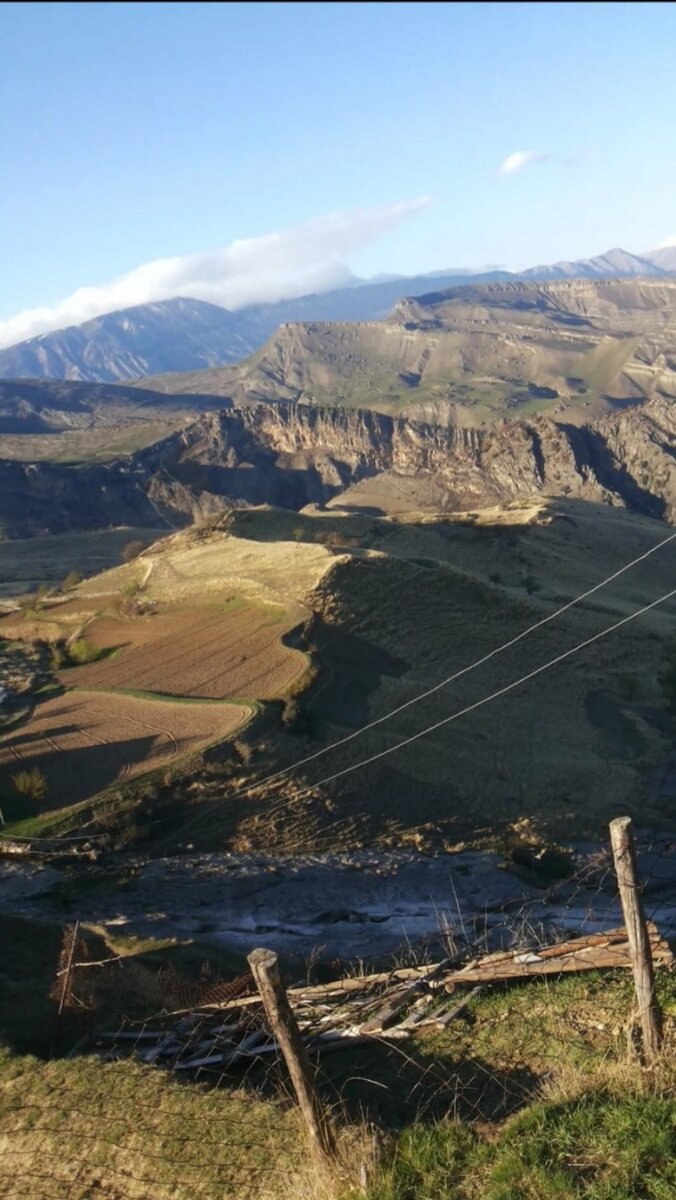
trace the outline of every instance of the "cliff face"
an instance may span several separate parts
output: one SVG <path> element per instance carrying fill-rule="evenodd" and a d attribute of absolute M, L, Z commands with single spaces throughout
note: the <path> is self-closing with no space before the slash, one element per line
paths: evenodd
<path fill-rule="evenodd" d="M 227 506 L 269 504 L 292 509 L 327 502 L 361 480 L 387 472 L 421 483 L 435 479 L 449 511 L 537 495 L 562 495 L 625 506 L 645 515 L 676 521 L 676 410 L 670 401 L 659 397 L 642 406 L 625 410 L 580 426 L 542 416 L 528 420 L 506 420 L 487 430 L 425 423 L 368 411 L 316 407 L 282 402 L 206 414 L 177 433 L 119 462 L 81 467 L 0 461 L 0 528 L 5 537 L 127 524 L 157 526 L 158 518 L 177 528 Z"/>

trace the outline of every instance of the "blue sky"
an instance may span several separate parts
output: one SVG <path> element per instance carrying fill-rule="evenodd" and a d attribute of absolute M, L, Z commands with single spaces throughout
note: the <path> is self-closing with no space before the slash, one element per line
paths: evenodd
<path fill-rule="evenodd" d="M 80 288 L 107 282 L 166 256 L 204 256 L 202 266 L 212 271 L 211 254 L 238 239 L 256 239 L 334 214 L 361 211 L 356 233 L 333 252 L 331 226 L 325 229 L 327 262 L 343 256 L 357 274 L 419 271 L 498 263 L 513 267 L 597 253 L 617 244 L 641 252 L 676 234 L 676 4 L 359 4 L 5 3 L 0 10 L 2 135 L 0 318 L 58 302 Z M 502 162 L 520 150 L 540 155 L 509 175 L 499 175 Z M 407 214 L 406 205 L 422 195 L 433 199 Z M 372 229 L 364 228 L 363 212 L 373 210 Z"/>

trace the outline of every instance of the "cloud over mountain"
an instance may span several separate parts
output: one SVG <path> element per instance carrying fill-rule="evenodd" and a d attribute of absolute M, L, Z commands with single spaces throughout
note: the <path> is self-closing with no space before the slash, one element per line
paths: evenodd
<path fill-rule="evenodd" d="M 0 348 L 119 309 L 183 295 L 235 309 L 251 303 L 268 302 L 335 287 L 350 278 L 344 258 L 429 204 L 430 197 L 423 197 L 376 208 L 329 214 L 289 229 L 256 238 L 234 240 L 228 247 L 207 253 L 159 259 L 140 266 L 99 287 L 83 287 L 53 306 L 26 310 L 0 323 Z"/>

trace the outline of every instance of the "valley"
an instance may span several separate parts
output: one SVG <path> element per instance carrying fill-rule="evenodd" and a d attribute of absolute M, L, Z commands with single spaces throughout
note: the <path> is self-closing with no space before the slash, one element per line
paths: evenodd
<path fill-rule="evenodd" d="M 85 1071 L 115 1068 L 136 1101 L 163 1069 L 136 1062 L 101 1063 L 100 1028 L 120 1026 L 127 1058 L 130 1020 L 156 1021 L 248 986 L 246 955 L 259 944 L 277 951 L 288 979 L 331 979 L 448 957 L 462 962 L 510 948 L 519 964 L 582 935 L 592 952 L 622 920 L 607 842 L 608 822 L 621 811 L 636 822 L 644 908 L 663 939 L 676 938 L 676 869 L 672 831 L 676 786 L 672 562 L 676 501 L 672 284 L 618 283 L 488 284 L 401 301 L 389 319 L 366 325 L 288 326 L 243 364 L 145 380 L 142 387 L 41 380 L 2 383 L 0 439 L 0 914 L 12 946 L 8 1002 L 0 1005 L 9 1063 L 32 1098 L 61 1066 L 92 1097 L 100 1083 Z M 580 1079 L 570 1027 L 594 1029 L 605 1071 L 628 1010 L 622 970 L 464 994 L 448 1011 L 479 1021 L 480 1071 L 502 1075 L 514 1053 L 515 1002 L 528 1048 L 519 1054 L 540 1087 L 551 1086 L 551 1055 Z M 334 1077 L 382 1120 L 382 1096 L 400 1092 L 402 1044 L 393 1043 L 379 1063 L 359 1036 L 335 1058 Z M 425 1030 L 404 1029 L 411 1120 L 441 1036 L 454 1045 L 448 1068 L 455 1079 L 460 1019 L 428 1041 Z M 184 1145 L 185 1093 L 229 1102 L 241 1094 L 250 1121 L 249 1071 L 257 1069 L 257 1051 L 243 1076 L 217 1072 L 216 1088 L 209 1054 L 175 1102 Z M 226 1161 L 235 1196 L 260 1195 L 250 1148 Z M 499 1083 L 485 1110 L 498 1125 L 522 1094 Z M 73 984 L 64 956 L 74 920 L 78 960 Z M 28 1070 L 21 1050 L 42 1051 L 52 1060 Z M 473 1071 L 471 1033 L 461 1049 L 463 1070 Z M 659 984 L 669 1004 L 670 973 L 660 970 Z M 29 1155 L 45 1144 L 22 1132 Z M 261 1093 L 261 1120 L 277 1120 Z M 164 1140 L 149 1162 L 163 1166 Z"/>
<path fill-rule="evenodd" d="M 0 566 L 6 613 L 0 625 L 10 659 L 22 645 L 49 664 L 25 728 L 20 722 L 3 737 L 1 789 L 12 817 L 5 832 L 77 836 L 80 826 L 117 844 L 138 843 L 163 854 L 181 844 L 184 813 L 196 847 L 244 852 L 351 852 L 365 846 L 436 848 L 499 845 L 523 824 L 539 839 L 595 836 L 618 804 L 661 827 L 670 804 L 672 714 L 662 681 L 669 654 L 669 604 L 628 627 L 615 648 L 594 636 L 662 591 L 668 550 L 648 557 L 640 572 L 549 622 L 556 609 L 656 544 L 676 512 L 676 420 L 673 409 L 676 284 L 667 278 L 473 283 L 399 301 L 389 318 L 374 324 L 285 325 L 266 347 L 239 365 L 155 377 L 136 387 L 69 381 L 3 383 L 0 476 Z M 481 698 L 590 637 L 586 654 L 558 665 L 545 708 L 538 677 L 483 710 Z M 17 761 L 46 777 L 49 803 L 24 804 L 10 794 Z M 440 712 L 455 722 L 392 754 L 397 741 L 432 724 Z M 71 743 L 78 762 L 77 781 L 64 791 L 63 769 Z M 460 718 L 435 683 L 459 671 L 451 693 Z M 356 749 L 378 764 L 352 778 Z M 128 436 L 139 446 L 116 454 L 117 438 Z M 491 663 L 475 675 L 464 667 L 487 656 Z M 69 569 L 85 578 L 58 591 Z M 533 623 L 538 631 L 523 644 L 519 635 Z"/>

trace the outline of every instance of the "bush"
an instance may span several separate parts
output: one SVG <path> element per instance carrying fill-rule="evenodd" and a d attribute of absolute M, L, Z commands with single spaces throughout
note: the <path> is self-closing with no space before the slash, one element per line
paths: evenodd
<path fill-rule="evenodd" d="M 132 540 L 124 545 L 121 552 L 121 561 L 126 564 L 135 560 L 145 548 L 145 543 L 140 540 Z"/>
<path fill-rule="evenodd" d="M 50 593 L 50 589 L 44 584 L 40 584 L 34 594 L 29 594 L 23 597 L 19 601 L 19 607 L 22 614 L 26 615 L 27 613 L 39 611 L 43 606 L 46 599 Z"/>
<path fill-rule="evenodd" d="M 61 588 L 62 592 L 67 592 L 73 589 L 82 581 L 82 577 L 79 572 L 74 570 L 69 572 L 63 581 Z"/>
<path fill-rule="evenodd" d="M 123 589 L 120 597 L 115 604 L 115 608 L 119 616 L 123 618 L 132 618 L 138 614 L 140 609 L 140 600 L 143 590 L 142 586 L 139 582 L 135 581 L 129 584 Z"/>
<path fill-rule="evenodd" d="M 96 661 L 107 652 L 93 645 L 88 639 L 81 637 L 71 644 L 67 650 L 68 665 L 82 665 Z"/>
<path fill-rule="evenodd" d="M 522 584 L 529 595 L 541 590 L 541 586 L 537 581 L 532 574 L 527 574 L 522 579 Z"/>
<path fill-rule="evenodd" d="M 315 541 L 333 551 L 337 551 L 358 546 L 360 542 L 359 538 L 334 529 L 335 530 L 321 531 Z"/>
<path fill-rule="evenodd" d="M 45 799 L 48 791 L 47 779 L 39 768 L 34 767 L 21 770 L 12 776 L 12 781 L 17 792 L 20 796 L 37 802 Z"/>

